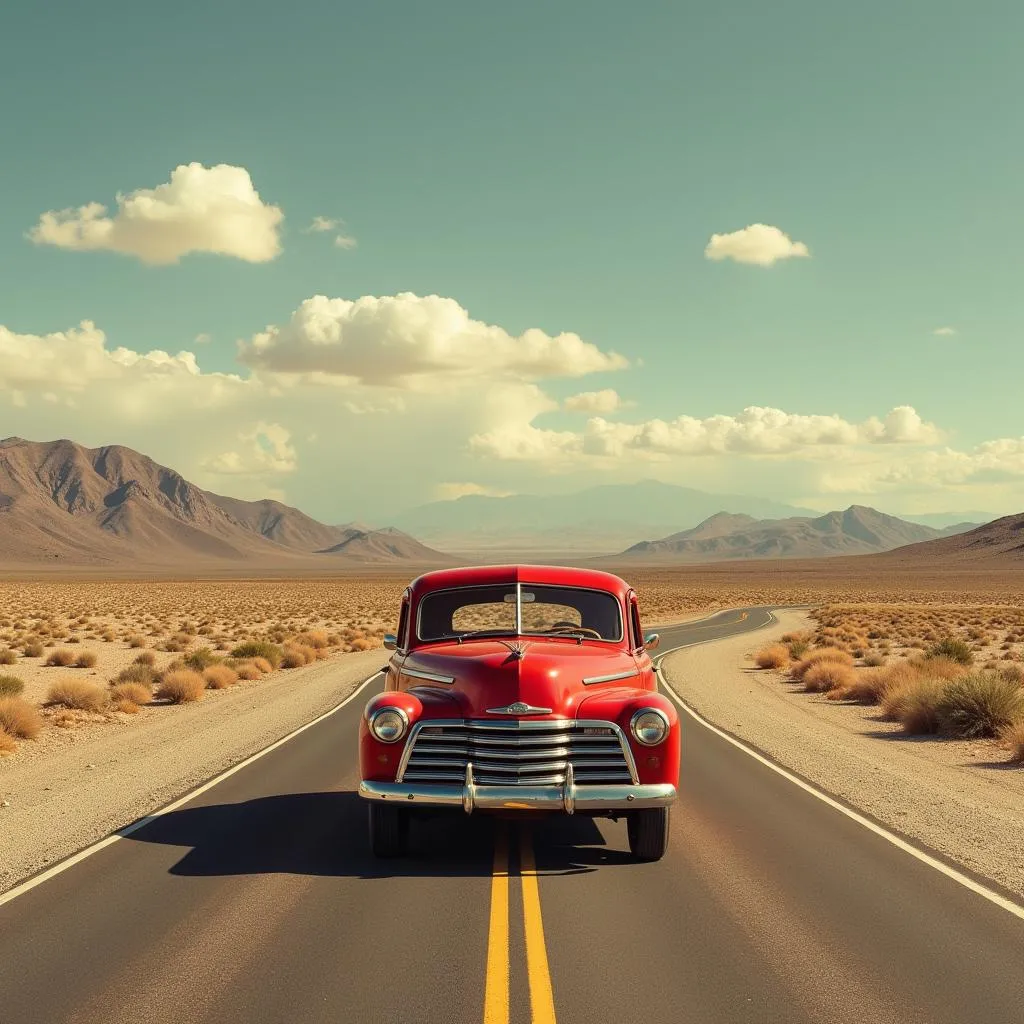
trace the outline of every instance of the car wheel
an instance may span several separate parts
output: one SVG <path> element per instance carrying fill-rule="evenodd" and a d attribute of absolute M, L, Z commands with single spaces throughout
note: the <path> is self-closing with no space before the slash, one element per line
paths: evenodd
<path fill-rule="evenodd" d="M 669 833 L 669 808 L 651 808 L 630 812 L 627 817 L 627 829 L 630 852 L 636 858 L 643 861 L 656 861 L 661 859 L 667 850 Z"/>
<path fill-rule="evenodd" d="M 370 803 L 368 807 L 369 835 L 371 850 L 375 856 L 385 858 L 401 856 L 406 852 L 408 844 L 408 813 L 403 809 L 378 803 Z"/>

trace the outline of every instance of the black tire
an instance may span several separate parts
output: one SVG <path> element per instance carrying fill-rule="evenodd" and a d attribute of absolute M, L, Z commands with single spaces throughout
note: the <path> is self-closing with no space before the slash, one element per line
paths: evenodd
<path fill-rule="evenodd" d="M 669 829 L 669 807 L 646 809 L 630 812 L 627 817 L 627 829 L 630 852 L 637 859 L 643 861 L 658 861 L 663 857 L 668 847 Z"/>
<path fill-rule="evenodd" d="M 408 814 L 404 809 L 371 801 L 368 805 L 368 817 L 370 846 L 373 854 L 378 857 L 389 858 L 401 856 L 406 853 L 408 845 Z"/>

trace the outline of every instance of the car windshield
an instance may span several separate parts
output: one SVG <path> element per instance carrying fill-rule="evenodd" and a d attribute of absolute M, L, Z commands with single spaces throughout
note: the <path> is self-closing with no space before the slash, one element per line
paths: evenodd
<path fill-rule="evenodd" d="M 447 638 L 494 635 L 537 635 L 560 636 L 618 642 L 622 637 L 622 623 L 618 599 L 611 593 L 581 588 L 523 584 L 469 587 L 435 592 L 424 597 L 419 606 L 417 634 L 420 640 L 438 640 Z"/>

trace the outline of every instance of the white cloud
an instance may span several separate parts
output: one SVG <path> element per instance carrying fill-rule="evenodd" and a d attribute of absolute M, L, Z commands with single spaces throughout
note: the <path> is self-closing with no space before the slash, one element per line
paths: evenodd
<path fill-rule="evenodd" d="M 809 257 L 810 253 L 806 244 L 802 242 L 795 242 L 778 227 L 757 223 L 727 234 L 713 234 L 705 249 L 705 258 L 715 261 L 730 259 L 736 262 L 768 267 L 774 265 L 777 261 L 797 257 Z"/>
<path fill-rule="evenodd" d="M 242 447 L 223 452 L 207 460 L 204 464 L 207 469 L 217 473 L 232 475 L 262 475 L 268 473 L 292 473 L 297 467 L 296 451 L 291 442 L 291 433 L 280 424 L 259 422 L 250 430 L 240 432 L 237 439 L 243 443 Z"/>
<path fill-rule="evenodd" d="M 622 399 L 614 389 L 604 389 L 599 391 L 581 393 L 567 397 L 563 404 L 566 411 L 606 414 L 612 413 L 620 409 L 623 404 Z"/>
<path fill-rule="evenodd" d="M 433 490 L 433 495 L 436 500 L 455 500 L 461 497 L 470 496 L 506 497 L 515 492 L 471 482 L 443 482 L 436 485 Z"/>
<path fill-rule="evenodd" d="M 354 249 L 357 245 L 357 240 L 343 231 L 345 223 L 341 218 L 332 218 L 316 215 L 310 225 L 305 229 L 305 233 L 324 233 L 337 231 L 333 243 L 335 247 L 343 249 Z"/>
<path fill-rule="evenodd" d="M 208 333 L 203 332 L 196 335 L 193 343 L 202 345 L 209 344 L 212 340 L 212 336 Z"/>
<path fill-rule="evenodd" d="M 724 454 L 759 455 L 786 455 L 818 448 L 883 444 L 934 444 L 941 435 L 935 425 L 923 421 L 913 408 L 905 406 L 891 410 L 883 419 L 873 417 L 861 423 L 853 423 L 835 415 L 802 415 L 771 408 L 749 407 L 736 416 L 718 415 L 702 419 L 683 415 L 673 420 L 654 419 L 638 423 L 615 423 L 599 417 L 590 418 L 583 432 L 544 430 L 533 425 L 534 416 L 521 415 L 501 428 L 471 438 L 471 449 L 478 454 L 508 460 L 558 461 L 579 454 L 610 459 L 645 457 L 659 459 L 675 456 L 694 456 Z"/>
<path fill-rule="evenodd" d="M 943 326 L 937 328 L 932 331 L 932 334 L 936 336 L 946 337 L 953 336 L 957 333 L 955 328 L 951 326 Z"/>
<path fill-rule="evenodd" d="M 539 379 L 546 377 L 576 377 L 595 372 L 625 368 L 627 360 L 613 352 L 606 353 L 570 332 L 551 336 L 532 328 L 515 337 L 500 327 L 471 319 L 467 311 L 451 298 L 403 293 L 393 296 L 364 296 L 354 301 L 317 295 L 304 301 L 284 326 L 270 326 L 239 347 L 241 360 L 252 367 L 283 374 L 320 374 L 374 386 L 415 387 L 443 377 L 451 380 L 481 378 Z"/>
<path fill-rule="evenodd" d="M 188 253 L 203 252 L 232 256 L 250 262 L 267 262 L 280 252 L 278 229 L 283 218 L 280 208 L 262 202 L 245 168 L 222 164 L 207 168 L 198 162 L 175 167 L 168 183 L 117 196 L 117 211 L 111 218 L 106 207 L 96 201 L 75 209 L 45 212 L 27 235 L 32 241 L 72 250 L 108 250 L 132 255 L 149 264 L 172 264 Z"/>
<path fill-rule="evenodd" d="M 357 247 L 357 240 L 351 236 L 343 234 L 340 234 L 335 237 L 334 242 L 335 247 L 347 250 L 349 250 Z"/>
<path fill-rule="evenodd" d="M 332 231 L 341 223 L 340 220 L 317 215 L 313 219 L 306 231 L 310 233 L 324 233 Z"/>

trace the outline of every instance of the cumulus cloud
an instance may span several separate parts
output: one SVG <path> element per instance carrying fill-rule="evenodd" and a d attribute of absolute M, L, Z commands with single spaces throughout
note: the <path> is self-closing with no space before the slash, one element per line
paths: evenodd
<path fill-rule="evenodd" d="M 598 391 L 580 393 L 566 398 L 563 404 L 566 411 L 602 414 L 610 414 L 620 409 L 623 404 L 621 398 L 614 389 L 603 389 Z"/>
<path fill-rule="evenodd" d="M 810 257 L 806 243 L 791 240 L 789 236 L 777 227 L 760 223 L 756 223 L 736 231 L 724 234 L 713 234 L 705 249 L 705 258 L 715 261 L 730 260 L 740 263 L 769 267 L 779 261 L 796 257 Z"/>
<path fill-rule="evenodd" d="M 469 496 L 504 497 L 510 496 L 514 492 L 473 482 L 443 482 L 436 485 L 433 490 L 433 495 L 436 500 L 455 500 L 462 497 Z"/>
<path fill-rule="evenodd" d="M 595 372 L 624 368 L 628 361 L 614 352 L 606 353 L 571 332 L 551 336 L 538 329 L 529 329 L 515 337 L 500 327 L 475 320 L 454 299 L 403 293 L 393 296 L 363 296 L 355 301 L 318 295 L 303 301 L 285 326 L 269 326 L 240 347 L 240 359 L 251 367 L 281 374 L 324 375 L 372 385 L 415 387 L 416 381 L 443 376 L 450 379 L 496 377 L 530 380 L 548 377 L 576 377 Z"/>
<path fill-rule="evenodd" d="M 936 328 L 932 331 L 933 335 L 943 337 L 953 336 L 957 333 L 955 328 L 951 326 L 944 326 Z"/>
<path fill-rule="evenodd" d="M 702 419 L 684 415 L 672 420 L 653 419 L 639 423 L 615 423 L 598 416 L 590 419 L 582 433 L 537 428 L 530 417 L 471 439 L 471 447 L 476 453 L 507 460 L 558 460 L 581 454 L 612 459 L 641 456 L 656 458 L 726 454 L 757 455 L 784 455 L 821 447 L 884 444 L 927 444 L 936 442 L 941 435 L 935 425 L 924 422 L 912 407 L 902 405 L 881 418 L 874 417 L 857 424 L 836 415 L 802 415 L 771 408 L 749 407 L 736 416 L 718 415 Z"/>
<path fill-rule="evenodd" d="M 297 467 L 297 452 L 291 442 L 291 434 L 286 428 L 276 423 L 257 422 L 250 430 L 239 432 L 238 439 L 242 445 L 206 460 L 205 467 L 213 472 L 232 475 L 262 475 L 268 473 L 292 473 Z"/>
<path fill-rule="evenodd" d="M 175 167 L 168 182 L 151 189 L 144 188 L 116 198 L 117 212 L 111 217 L 106 206 L 94 201 L 76 209 L 52 210 L 43 214 L 27 236 L 37 244 L 48 244 L 71 250 L 107 250 L 132 255 L 149 264 L 172 264 L 188 253 L 202 252 L 226 255 L 255 263 L 270 261 L 280 253 L 279 227 L 284 215 L 279 207 L 262 202 L 245 168 L 222 164 L 208 168 L 197 162 Z"/>

